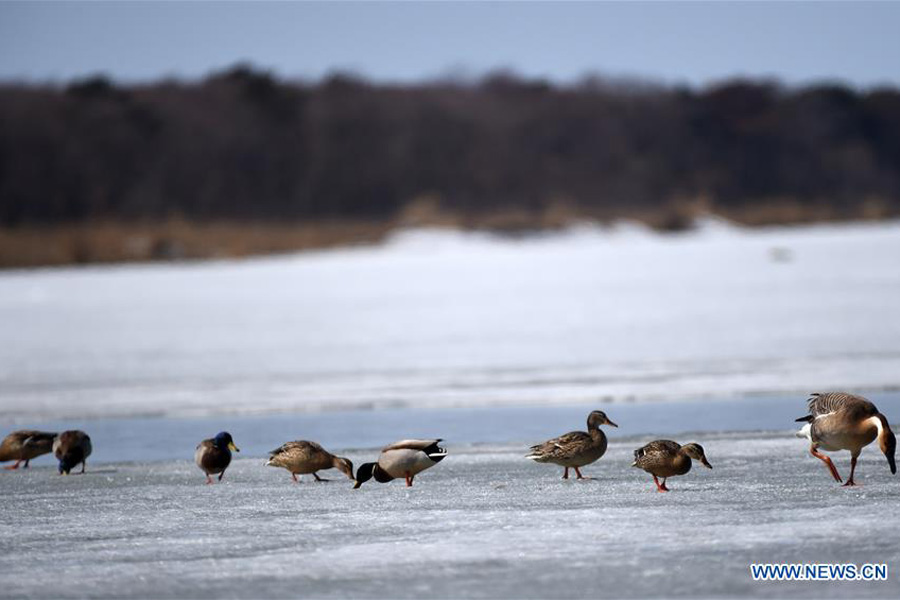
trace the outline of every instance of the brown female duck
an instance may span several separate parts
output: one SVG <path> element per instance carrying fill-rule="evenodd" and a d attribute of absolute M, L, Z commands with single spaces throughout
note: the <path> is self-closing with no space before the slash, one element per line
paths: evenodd
<path fill-rule="evenodd" d="M 819 451 L 819 449 L 830 451 L 849 450 L 851 454 L 851 472 L 845 486 L 855 486 L 854 476 L 857 460 L 862 448 L 874 441 L 878 441 L 879 447 L 886 457 L 892 474 L 896 473 L 895 455 L 896 439 L 886 419 L 870 401 L 860 396 L 842 392 L 814 393 L 808 401 L 809 415 L 796 419 L 797 423 L 805 420 L 806 424 L 798 431 L 797 436 L 807 438 L 810 442 L 810 453 L 825 463 L 834 479 L 840 483 L 842 479 L 830 458 Z"/>
<path fill-rule="evenodd" d="M 15 471 L 24 460 L 23 468 L 28 468 L 30 459 L 52 452 L 53 443 L 56 433 L 33 430 L 19 430 L 11 433 L 5 437 L 0 445 L 0 462 L 15 460 L 15 464 L 3 468 Z"/>
<path fill-rule="evenodd" d="M 699 444 L 690 443 L 683 446 L 671 440 L 656 440 L 634 451 L 634 461 L 632 466 L 642 469 L 651 474 L 659 492 L 667 492 L 666 479 L 673 476 L 683 475 L 689 472 L 692 466 L 692 458 L 699 461 L 708 468 L 712 469 L 711 464 L 706 460 L 704 449 Z M 661 485 L 658 476 L 664 478 Z"/>
<path fill-rule="evenodd" d="M 607 438 L 600 428 L 601 425 L 618 426 L 607 418 L 604 412 L 596 410 L 590 413 L 587 419 L 587 432 L 577 431 L 570 432 L 531 447 L 531 453 L 526 458 L 542 463 L 552 463 L 565 467 L 563 479 L 568 479 L 569 467 L 574 469 L 578 479 L 584 479 L 579 468 L 594 462 L 603 456 L 607 448 Z"/>
<path fill-rule="evenodd" d="M 284 468 L 291 473 L 294 482 L 299 482 L 297 475 L 312 474 L 316 481 L 325 481 L 317 475 L 316 471 L 334 468 L 339 470 L 352 480 L 354 480 L 353 465 L 349 459 L 335 456 L 327 451 L 320 445 L 314 441 L 291 441 L 270 452 L 270 457 L 265 465 Z"/>

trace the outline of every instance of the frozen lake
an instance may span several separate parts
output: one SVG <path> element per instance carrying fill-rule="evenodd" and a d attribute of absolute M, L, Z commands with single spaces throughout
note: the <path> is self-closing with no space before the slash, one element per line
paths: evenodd
<path fill-rule="evenodd" d="M 785 433 L 692 434 L 689 439 L 703 444 L 714 470 L 698 469 L 670 481 L 671 493 L 657 494 L 648 475 L 630 467 L 632 450 L 646 440 L 617 437 L 604 458 L 584 470 L 594 481 L 561 481 L 559 468 L 527 462 L 522 445 L 447 445 L 451 454 L 445 461 L 420 475 L 410 490 L 398 482 L 382 485 L 372 482 L 355 491 L 336 471 L 329 472 L 332 482 L 292 484 L 286 471 L 263 467 L 261 457 L 237 459 L 221 485 L 206 486 L 190 459 L 97 464 L 84 476 L 58 477 L 44 458 L 26 472 L 0 473 L 0 596 L 37 598 L 130 597 L 179 598 L 300 597 L 324 598 L 441 597 L 491 598 L 596 597 L 899 597 L 900 519 L 897 512 L 898 478 L 890 475 L 883 457 L 872 446 L 863 452 L 858 474 L 863 487 L 848 490 L 835 485 L 822 465 L 805 452 L 806 443 Z M 888 563 L 891 576 L 888 582 L 802 583 L 751 581 L 750 562 L 820 563 Z M 374 450 L 345 452 L 357 464 L 374 456 Z M 838 469 L 847 471 L 846 452 L 838 461 Z"/>
<path fill-rule="evenodd" d="M 244 415 L 346 409 L 571 404 L 597 401 L 677 400 L 844 389 L 864 392 L 900 389 L 900 223 L 886 223 L 744 230 L 711 220 L 696 233 L 661 236 L 636 227 L 589 228 L 516 241 L 475 234 L 417 231 L 400 234 L 382 246 L 233 262 L 2 272 L 0 281 L 0 419 L 25 423 L 37 420 L 104 417 Z"/>
<path fill-rule="evenodd" d="M 863 451 L 856 489 L 840 489 L 792 432 L 808 392 L 844 389 L 867 394 L 897 427 L 900 411 L 900 227 L 895 223 L 747 231 L 710 220 L 695 234 L 660 236 L 635 227 L 579 228 L 562 234 L 515 241 L 474 234 L 407 231 L 382 246 L 235 262 L 0 272 L 0 429 L 27 427 L 86 429 L 95 449 L 86 476 L 57 477 L 50 457 L 37 458 L 28 471 L 0 472 L 0 597 L 729 597 L 900 597 L 899 477 L 892 477 L 874 445 Z M 415 488 L 371 483 L 356 491 L 335 472 L 330 483 L 293 485 L 286 472 L 262 466 L 265 452 L 290 439 L 313 439 L 361 464 L 394 438 L 444 437 L 451 456 L 417 478 Z M 607 456 L 584 470 L 596 480 L 562 482 L 559 469 L 524 460 L 527 445 L 583 426 L 590 409 L 602 408 L 618 423 Z M 633 449 L 656 437 L 701 442 L 714 466 L 671 481 L 672 494 L 657 494 L 648 475 L 628 467 Z M 883 583 L 755 583 L 748 572 L 752 562 L 888 563 L 892 579 Z M 227 428 L 243 450 L 221 485 L 207 486 L 191 459 L 196 442 Z M 836 465 L 846 475 L 849 457 L 843 452 Z"/>

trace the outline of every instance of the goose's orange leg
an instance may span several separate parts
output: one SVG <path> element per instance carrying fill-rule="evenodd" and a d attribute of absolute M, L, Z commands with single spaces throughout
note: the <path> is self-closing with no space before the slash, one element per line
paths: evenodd
<path fill-rule="evenodd" d="M 846 487 L 850 487 L 857 486 L 854 480 L 854 474 L 858 456 L 852 454 L 851 459 L 851 472 L 849 477 L 847 481 L 844 485 Z"/>
<path fill-rule="evenodd" d="M 812 446 L 810 449 L 811 454 L 815 457 L 821 460 L 825 463 L 832 475 L 835 480 L 840 483 L 843 481 L 829 456 L 819 453 L 816 446 Z"/>

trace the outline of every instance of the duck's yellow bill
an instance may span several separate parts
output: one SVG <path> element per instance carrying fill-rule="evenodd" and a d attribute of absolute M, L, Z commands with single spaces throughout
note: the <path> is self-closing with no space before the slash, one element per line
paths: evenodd
<path fill-rule="evenodd" d="M 230 450 L 237 452 L 240 452 L 239 448 L 237 448 L 233 442 L 229 442 L 228 446 Z"/>
<path fill-rule="evenodd" d="M 354 484 L 353 489 L 358 489 L 362 484 L 363 483 L 357 480 L 354 480 Z"/>

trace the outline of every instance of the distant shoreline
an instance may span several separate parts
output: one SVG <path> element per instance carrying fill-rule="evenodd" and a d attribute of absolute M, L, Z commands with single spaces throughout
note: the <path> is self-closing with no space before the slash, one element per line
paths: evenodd
<path fill-rule="evenodd" d="M 594 215 L 562 209 L 554 212 L 533 213 L 514 211 L 468 216 L 446 213 L 430 207 L 413 206 L 399 217 L 389 221 L 332 220 L 317 222 L 243 222 L 236 220 L 197 222 L 180 219 L 140 222 L 106 221 L 52 225 L 29 225 L 0 228 L 0 269 L 11 269 L 62 266 L 217 260 L 288 254 L 303 251 L 379 244 L 395 232 L 411 228 L 444 228 L 449 230 L 482 232 L 513 237 L 524 237 L 562 230 L 585 223 L 609 226 L 622 221 L 637 222 L 661 233 L 687 232 L 693 230 L 696 218 L 707 213 L 692 206 L 648 214 Z M 810 225 L 889 221 L 889 217 L 877 210 L 861 210 L 859 214 L 838 216 L 829 211 L 785 205 L 714 215 L 747 227 Z"/>

